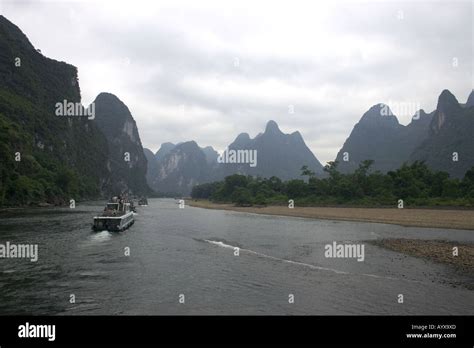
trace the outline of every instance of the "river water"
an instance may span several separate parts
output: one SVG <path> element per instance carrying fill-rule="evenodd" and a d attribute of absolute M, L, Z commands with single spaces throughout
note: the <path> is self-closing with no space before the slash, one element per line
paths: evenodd
<path fill-rule="evenodd" d="M 227 314 L 277 315 L 286 314 L 331 315 L 384 314 L 474 314 L 473 279 L 458 275 L 449 267 L 383 249 L 363 241 L 380 238 L 421 238 L 474 242 L 473 231 L 402 227 L 394 225 L 281 217 L 194 208 L 187 206 L 182 210 L 174 199 L 150 199 L 148 207 L 138 207 L 135 225 L 121 233 L 91 232 L 92 217 L 103 209 L 104 202 L 90 202 L 77 205 L 75 209 L 63 208 L 48 208 L 10 211 L 0 213 L 0 243 L 38 244 L 39 260 L 0 258 L 0 314 L 117 315 Z M 351 258 L 325 258 L 325 245 L 335 242 L 364 244 L 365 256 L 363 263 Z M 403 294 L 403 303 L 399 303 L 399 294 Z"/>

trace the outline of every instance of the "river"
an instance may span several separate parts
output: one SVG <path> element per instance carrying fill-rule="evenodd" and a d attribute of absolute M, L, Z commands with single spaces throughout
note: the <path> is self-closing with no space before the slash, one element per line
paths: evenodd
<path fill-rule="evenodd" d="M 470 314 L 474 315 L 474 291 L 467 286 L 473 280 L 457 274 L 449 267 L 387 250 L 364 242 L 375 238 L 421 238 L 474 242 L 473 231 L 405 227 L 394 225 L 270 216 L 186 207 L 182 210 L 174 199 L 149 199 L 148 207 L 138 207 L 135 225 L 121 233 L 91 232 L 92 217 L 103 209 L 104 202 L 79 203 L 75 208 L 39 208 L 0 212 L 0 243 L 38 244 L 38 260 L 0 258 L 0 314 L 67 315 L 191 315 L 222 314 L 279 315 L 283 314 L 312 315 Z M 325 258 L 325 246 L 334 242 L 364 244 L 365 256 L 361 263 L 354 258 Z M 399 303 L 399 294 L 403 295 L 403 303 Z"/>

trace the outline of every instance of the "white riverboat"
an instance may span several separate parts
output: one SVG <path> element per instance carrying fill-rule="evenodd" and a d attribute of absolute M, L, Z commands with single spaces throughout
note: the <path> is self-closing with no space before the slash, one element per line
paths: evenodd
<path fill-rule="evenodd" d="M 134 214 L 132 210 L 131 203 L 121 199 L 114 198 L 111 202 L 107 203 L 107 204 L 103 212 L 100 216 L 95 216 L 92 227 L 94 231 L 100 231 L 104 230 L 117 232 L 125 230 L 131 226 L 134 222 Z"/>

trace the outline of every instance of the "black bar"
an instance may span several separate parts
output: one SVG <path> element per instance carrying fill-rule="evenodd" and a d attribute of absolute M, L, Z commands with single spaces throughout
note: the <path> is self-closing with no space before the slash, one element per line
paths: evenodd
<path fill-rule="evenodd" d="M 19 345 L 25 345 L 94 344 L 102 345 L 109 344 L 117 345 L 160 344 L 279 344 L 291 345 L 310 344 L 340 344 L 344 345 L 365 344 L 380 344 L 421 346 L 461 346 L 472 347 L 474 340 L 473 316 L 76 316 L 72 317 L 56 316 L 2 316 L 0 320 L 0 344 L 1 348 Z M 27 323 L 38 325 L 55 325 L 55 340 L 51 342 L 46 338 L 19 338 L 19 327 Z M 407 338 L 407 334 L 456 334 L 456 338 Z M 427 326 L 424 330 L 412 328 L 412 325 Z"/>

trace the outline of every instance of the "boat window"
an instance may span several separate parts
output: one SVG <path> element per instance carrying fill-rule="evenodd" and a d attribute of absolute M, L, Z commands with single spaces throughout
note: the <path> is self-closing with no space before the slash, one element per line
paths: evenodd
<path fill-rule="evenodd" d="M 107 210 L 118 210 L 118 203 L 108 203 L 107 206 Z"/>

